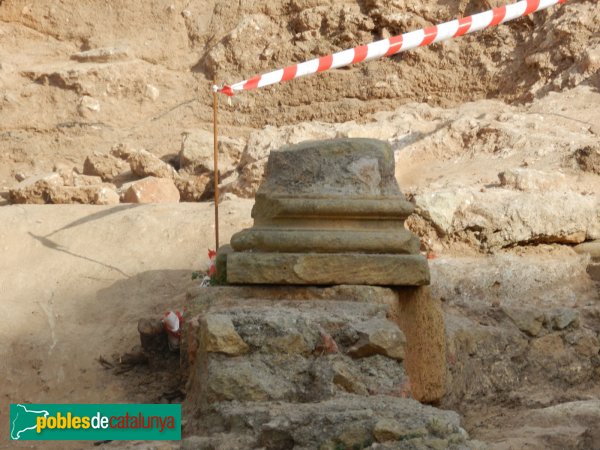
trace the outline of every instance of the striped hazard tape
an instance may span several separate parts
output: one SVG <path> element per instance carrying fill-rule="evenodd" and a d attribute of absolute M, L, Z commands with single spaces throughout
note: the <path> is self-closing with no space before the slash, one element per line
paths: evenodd
<path fill-rule="evenodd" d="M 390 56 L 404 51 L 460 36 L 494 26 L 550 7 L 557 4 L 566 2 L 568 0 L 523 0 L 518 2 L 459 19 L 374 42 L 311 60 L 257 76 L 231 85 L 213 86 L 213 91 L 232 96 L 238 92 L 262 87 L 286 81 L 308 75 L 386 56 Z"/>

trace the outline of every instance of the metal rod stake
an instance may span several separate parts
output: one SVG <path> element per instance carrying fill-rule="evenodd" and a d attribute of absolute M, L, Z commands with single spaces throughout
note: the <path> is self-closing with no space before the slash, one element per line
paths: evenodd
<path fill-rule="evenodd" d="M 218 212 L 219 196 L 219 183 L 218 160 L 218 93 L 213 90 L 213 106 L 214 152 L 214 201 L 215 223 L 215 245 L 216 243 L 215 251 L 217 251 L 219 247 L 219 216 Z M 213 84 L 216 85 L 216 79 Z"/>

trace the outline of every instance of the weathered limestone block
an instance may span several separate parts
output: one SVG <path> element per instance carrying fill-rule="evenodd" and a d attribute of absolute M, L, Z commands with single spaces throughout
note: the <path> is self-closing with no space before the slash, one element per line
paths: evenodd
<path fill-rule="evenodd" d="M 119 203 L 119 198 L 114 185 L 107 183 L 101 183 L 101 179 L 89 180 L 85 180 L 85 176 L 79 175 L 71 175 L 74 186 L 64 186 L 64 177 L 57 173 L 50 173 L 28 178 L 9 191 L 9 196 L 11 203 L 25 203 L 42 204 L 46 203 L 57 204 L 70 204 L 74 203 L 104 205 L 113 205 Z"/>
<path fill-rule="evenodd" d="M 537 308 L 507 307 L 503 307 L 502 310 L 520 330 L 534 337 L 538 335 L 542 329 L 545 319 L 544 311 Z"/>
<path fill-rule="evenodd" d="M 341 284 L 396 285 L 417 286 L 429 284 L 429 272 L 426 259 L 420 255 L 394 255 L 346 253 L 260 253 L 232 253 L 227 256 L 227 281 L 231 283 L 268 284 L 303 284 L 326 285 Z"/>
<path fill-rule="evenodd" d="M 88 186 L 99 185 L 103 184 L 102 178 L 98 176 L 77 174 L 75 172 L 72 176 L 72 183 L 65 185 L 70 186 L 79 187 Z"/>
<path fill-rule="evenodd" d="M 214 169 L 213 154 L 213 133 L 203 130 L 198 129 L 186 131 L 183 135 L 179 159 L 181 170 L 190 174 L 212 174 Z M 244 141 L 223 136 L 219 140 L 219 173 L 221 178 L 231 173 L 235 170 L 244 147 Z"/>
<path fill-rule="evenodd" d="M 212 314 L 204 316 L 201 322 L 201 345 L 205 352 L 209 352 L 222 353 L 233 356 L 243 354 L 247 352 L 249 348 L 236 331 L 229 317 L 224 315 Z"/>
<path fill-rule="evenodd" d="M 114 205 L 119 204 L 119 197 L 113 184 L 103 183 L 102 184 L 78 186 L 74 187 L 68 186 L 58 186 L 51 189 L 48 193 L 49 203 L 58 204 L 71 204 L 75 203 L 84 204 L 109 205 Z"/>
<path fill-rule="evenodd" d="M 142 149 L 130 155 L 128 162 L 132 172 L 139 177 L 151 177 L 170 179 L 174 179 L 177 177 L 177 173 L 173 167 L 148 151 Z"/>
<path fill-rule="evenodd" d="M 210 189 L 212 180 L 208 174 L 203 174 L 201 175 L 188 175 L 184 177 L 179 176 L 174 179 L 175 184 L 180 193 L 181 201 L 199 201 L 204 198 Z"/>
<path fill-rule="evenodd" d="M 395 180 L 393 152 L 387 143 L 370 139 L 335 139 L 327 141 L 309 141 L 272 152 L 267 163 L 265 181 L 258 190 L 252 214 L 254 226 L 233 236 L 230 242 L 234 252 L 227 255 L 227 282 L 239 284 L 289 284 L 320 285 L 351 284 L 419 286 L 429 284 L 429 272 L 427 261 L 419 253 L 420 244 L 417 237 L 404 228 L 404 221 L 413 211 L 413 205 L 406 201 Z"/>
<path fill-rule="evenodd" d="M 403 198 L 395 180 L 394 169 L 394 154 L 385 142 L 372 139 L 332 139 L 323 141 L 308 141 L 295 145 L 283 147 L 270 153 L 266 170 L 267 176 L 260 190 L 275 195 L 290 195 L 298 197 L 321 197 L 325 196 L 358 197 L 394 197 Z"/>
<path fill-rule="evenodd" d="M 374 425 L 373 434 L 377 442 L 383 442 L 405 440 L 427 436 L 428 431 L 425 427 L 420 429 L 406 429 L 397 421 L 393 419 L 381 419 Z"/>
<path fill-rule="evenodd" d="M 83 170 L 84 175 L 96 176 L 100 177 L 103 181 L 111 182 L 121 174 L 126 171 L 129 167 L 126 162 L 110 154 L 98 152 L 93 152 L 92 154 L 87 156 L 84 163 Z"/>
<path fill-rule="evenodd" d="M 123 196 L 124 203 L 177 203 L 180 199 L 180 195 L 173 181 L 167 178 L 158 178 L 150 176 L 138 181 L 133 182 L 127 186 Z"/>
<path fill-rule="evenodd" d="M 359 339 L 349 350 L 350 356 L 367 357 L 379 354 L 403 361 L 405 352 L 406 339 L 404 335 L 397 325 L 386 319 L 373 318 L 373 319 L 355 325 L 354 328 L 358 331 Z"/>
<path fill-rule="evenodd" d="M 407 339 L 404 363 L 411 385 L 411 392 L 414 398 L 425 403 L 436 403 L 446 394 L 446 339 L 444 319 L 440 301 L 432 298 L 428 287 L 409 288 L 411 287 L 397 289 L 398 301 L 390 312 L 390 317 L 397 322 Z"/>
<path fill-rule="evenodd" d="M 9 191 L 9 198 L 11 203 L 16 204 L 21 204 L 25 203 L 34 204 L 43 204 L 49 202 L 49 192 L 54 188 L 62 186 L 64 182 L 61 176 L 57 173 L 49 173 L 27 178 L 22 181 L 15 187 Z"/>

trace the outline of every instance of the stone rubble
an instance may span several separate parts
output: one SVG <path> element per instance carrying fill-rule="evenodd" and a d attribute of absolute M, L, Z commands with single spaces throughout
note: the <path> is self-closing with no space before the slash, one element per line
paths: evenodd
<path fill-rule="evenodd" d="M 393 290 L 368 286 L 338 286 L 330 288 L 298 287 L 216 287 L 193 289 L 188 293 L 186 326 L 182 343 L 182 366 L 189 368 L 188 393 L 183 410 L 187 416 L 200 418 L 187 421 L 186 434 L 200 434 L 218 448 L 226 448 L 230 438 L 243 439 L 247 448 L 329 448 L 361 446 L 367 447 L 377 442 L 398 443 L 406 441 L 406 445 L 419 446 L 437 445 L 441 448 L 479 448 L 462 428 L 457 414 L 424 405 L 413 400 L 403 362 L 406 339 L 393 318 L 394 303 L 399 300 Z M 324 339 L 336 345 L 323 345 Z"/>

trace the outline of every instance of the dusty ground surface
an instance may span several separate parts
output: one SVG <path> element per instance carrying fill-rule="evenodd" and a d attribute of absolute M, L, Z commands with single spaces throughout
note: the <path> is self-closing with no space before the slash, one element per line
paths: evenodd
<path fill-rule="evenodd" d="M 118 376 L 98 360 L 102 358 L 114 364 L 124 354 L 132 352 L 138 343 L 137 322 L 140 317 L 160 317 L 165 310 L 182 307 L 186 288 L 194 283 L 191 279 L 192 270 L 206 270 L 206 250 L 214 245 L 212 207 L 208 204 L 179 204 L 175 205 L 125 205 L 110 207 L 71 205 L 49 206 L 11 206 L 0 209 L 0 246 L 2 250 L 0 288 L 2 314 L 10 318 L 10 325 L 1 327 L 2 380 L 1 396 L 3 403 L 47 401 L 64 402 L 77 398 L 81 402 L 161 402 L 161 396 L 179 389 L 176 378 L 178 359 L 170 360 L 172 376 L 136 375 L 135 371 Z M 248 226 L 251 200 L 222 203 L 222 231 L 224 239 L 244 224 Z M 3 429 L 8 430 L 8 409 L 2 408 Z"/>
<path fill-rule="evenodd" d="M 470 435 L 499 448 L 561 448 L 600 442 L 586 421 L 598 419 L 598 288 L 584 271 L 589 261 L 576 259 L 571 246 L 600 238 L 600 6 L 596 1 L 572 0 L 564 5 L 492 30 L 378 61 L 248 93 L 221 104 L 222 136 L 241 140 L 243 151 L 231 156 L 234 171 L 222 187 L 240 196 L 253 197 L 269 151 L 287 143 L 336 137 L 372 137 L 387 140 L 396 151 L 397 177 L 403 190 L 418 208 L 409 226 L 422 237 L 423 248 L 440 259 L 431 265 L 443 275 L 434 284 L 454 330 L 475 327 L 477 339 L 458 334 L 457 342 L 467 350 L 482 341 L 478 362 L 459 361 L 460 380 L 478 374 L 492 394 L 472 391 L 457 383 L 443 406 L 459 411 Z M 7 192 L 18 185 L 17 177 L 50 172 L 58 162 L 81 171 L 85 157 L 123 143 L 172 161 L 188 134 L 211 130 L 211 80 L 235 82 L 263 71 L 503 4 L 499 1 L 352 1 L 346 0 L 237 3 L 214 0 L 102 2 L 0 0 L 0 206 L 9 202 Z M 206 268 L 206 249 L 213 246 L 212 205 L 180 204 L 147 206 L 15 205 L 0 207 L 0 308 L 5 319 L 0 327 L 1 395 L 4 401 L 177 401 L 178 379 L 162 368 L 136 367 L 118 376 L 119 360 L 137 344 L 136 320 L 178 305 L 191 282 L 191 271 Z M 579 327 L 544 331 L 535 338 L 516 328 L 498 308 L 513 301 L 538 310 L 563 306 L 579 311 Z M 250 223 L 251 200 L 236 199 L 222 203 L 222 240 Z M 118 48 L 106 60 L 87 59 L 76 54 L 100 48 Z M 504 341 L 510 363 L 484 348 Z M 550 274 L 572 274 L 571 283 L 551 283 Z M 7 409 L 2 407 L 0 429 L 6 430 Z M 503 182 L 497 175 L 508 171 L 514 174 Z M 521 290 L 499 289 L 514 282 Z M 116 367 L 100 364 L 101 357 Z"/>

